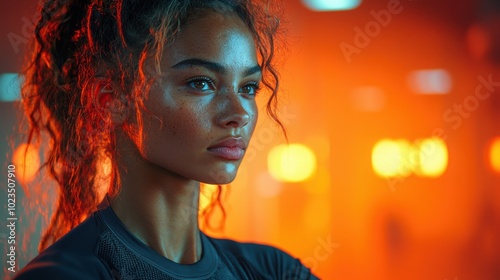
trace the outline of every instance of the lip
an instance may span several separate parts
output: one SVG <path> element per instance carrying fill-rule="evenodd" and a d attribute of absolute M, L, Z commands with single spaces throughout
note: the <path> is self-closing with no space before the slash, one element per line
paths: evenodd
<path fill-rule="evenodd" d="M 246 144 L 241 137 L 229 137 L 223 139 L 215 144 L 206 149 L 214 155 L 220 158 L 228 160 L 239 160 L 243 158 L 246 148 Z"/>

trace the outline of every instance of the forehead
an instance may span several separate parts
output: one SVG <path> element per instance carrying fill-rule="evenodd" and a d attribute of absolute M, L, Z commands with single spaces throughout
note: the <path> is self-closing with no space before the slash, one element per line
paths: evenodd
<path fill-rule="evenodd" d="M 166 47 L 164 55 L 164 61 L 168 64 L 172 65 L 179 61 L 192 58 L 198 58 L 234 66 L 254 66 L 257 62 L 255 44 L 253 36 L 251 32 L 244 22 L 235 13 L 221 13 L 213 11 L 207 11 L 200 15 L 190 19 L 181 30 L 173 43 Z"/>

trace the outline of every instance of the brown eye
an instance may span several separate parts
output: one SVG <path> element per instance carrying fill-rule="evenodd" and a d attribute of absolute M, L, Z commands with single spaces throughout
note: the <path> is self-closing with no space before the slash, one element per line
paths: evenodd
<path fill-rule="evenodd" d="M 206 89 L 206 88 L 208 85 L 208 83 L 204 81 L 196 81 L 194 82 L 193 83 L 194 87 L 198 89 L 202 89 L 200 90 Z"/>
<path fill-rule="evenodd" d="M 197 78 L 191 79 L 187 81 L 187 85 L 197 90 L 204 91 L 216 90 L 215 89 L 214 82 L 210 79 L 206 77 L 200 77 L 202 78 Z"/>
<path fill-rule="evenodd" d="M 249 83 L 251 84 L 247 84 L 241 87 L 240 92 L 241 93 L 247 94 L 250 95 L 256 95 L 259 89 L 259 85 L 256 83 Z"/>

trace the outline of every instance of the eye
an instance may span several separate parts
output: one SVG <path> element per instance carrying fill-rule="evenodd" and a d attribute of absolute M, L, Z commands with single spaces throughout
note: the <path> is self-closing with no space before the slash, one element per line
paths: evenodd
<path fill-rule="evenodd" d="M 247 84 L 246 84 L 240 88 L 240 93 L 242 93 L 250 95 L 256 95 L 258 92 L 260 88 L 260 85 L 256 82 L 252 82 Z"/>
<path fill-rule="evenodd" d="M 215 90 L 215 82 L 211 79 L 207 77 L 195 77 L 197 78 L 192 78 L 187 81 L 187 85 L 194 89 L 201 91 L 208 91 Z"/>

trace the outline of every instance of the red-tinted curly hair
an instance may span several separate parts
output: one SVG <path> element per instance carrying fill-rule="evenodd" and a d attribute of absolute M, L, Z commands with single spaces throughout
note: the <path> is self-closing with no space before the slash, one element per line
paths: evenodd
<path fill-rule="evenodd" d="M 161 56 L 165 46 L 172 42 L 190 17 L 201 9 L 217 9 L 224 7 L 237 14 L 246 24 L 253 34 L 263 74 L 263 83 L 270 91 L 267 107 L 268 114 L 283 128 L 277 116 L 278 75 L 274 65 L 276 41 L 280 15 L 276 13 L 277 9 L 266 1 L 234 0 L 50 0 L 42 4 L 40 10 L 41 15 L 35 27 L 35 40 L 24 71 L 25 81 L 22 90 L 22 105 L 30 125 L 27 135 L 28 143 L 39 142 L 42 133 L 47 133 L 50 140 L 50 145 L 43 165 L 59 186 L 59 201 L 48 228 L 42 238 L 38 249 L 42 250 L 73 228 L 96 209 L 102 197 L 98 194 L 103 188 L 111 198 L 118 193 L 120 185 L 116 157 L 114 128 L 109 118 L 96 105 L 93 87 L 97 78 L 108 80 L 125 96 L 134 113 L 133 120 L 124 124 L 123 128 L 131 138 L 139 136 L 142 122 L 137 111 L 143 109 L 143 97 L 151 84 L 151 79 L 144 69 L 146 63 L 151 63 L 159 72 Z M 104 161 L 108 162 L 111 168 L 106 180 L 102 180 L 100 171 Z M 220 185 L 218 195 L 211 205 L 220 204 Z"/>

